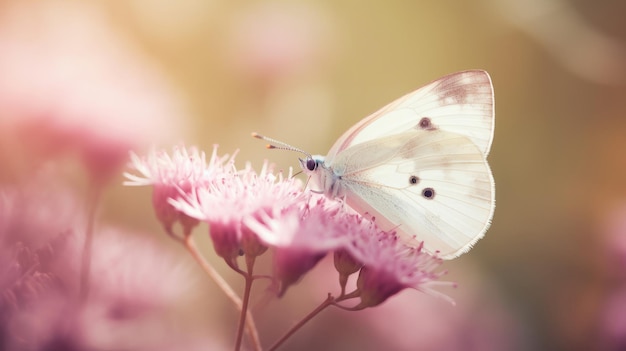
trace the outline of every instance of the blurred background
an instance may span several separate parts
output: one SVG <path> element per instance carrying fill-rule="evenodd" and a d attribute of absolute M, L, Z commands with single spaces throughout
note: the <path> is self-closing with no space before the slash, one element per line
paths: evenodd
<path fill-rule="evenodd" d="M 297 333 L 283 348 L 287 350 L 617 350 L 626 348 L 626 17 L 626 2 L 557 0 L 395 1 L 365 3 L 356 1 L 233 1 L 207 0 L 47 1 L 0 1 L 0 118 L 0 161 L 0 178 L 7 185 L 28 173 L 32 144 L 39 144 L 37 158 L 69 137 L 49 140 L 37 137 L 39 128 L 48 128 L 45 115 L 26 128 L 29 134 L 16 134 L 14 127 L 37 103 L 60 114 L 93 109 L 94 115 L 79 113 L 64 122 L 97 126 L 95 135 L 135 141 L 130 147 L 144 153 L 152 144 L 168 148 L 181 142 L 208 151 L 217 143 L 221 154 L 238 151 L 238 166 L 248 161 L 258 167 L 268 158 L 280 168 L 297 167 L 296 154 L 267 150 L 249 135 L 254 130 L 314 153 L 325 154 L 337 137 L 353 124 L 394 99 L 437 78 L 456 71 L 478 68 L 490 72 L 496 96 L 496 130 L 489 161 L 496 181 L 497 205 L 492 227 L 471 252 L 444 265 L 459 288 L 445 291 L 458 301 L 456 307 L 415 291 L 406 291 L 378 307 L 364 312 L 326 311 Z M 189 266 L 191 295 L 175 302 L 167 318 L 178 326 L 173 334 L 188 330 L 230 346 L 237 316 L 217 288 L 207 281 L 186 254 L 163 234 L 150 206 L 150 188 L 124 188 L 119 174 L 105 192 L 99 221 L 123 226 L 157 239 Z M 325 261 L 282 299 L 258 304 L 254 311 L 264 345 L 269 345 L 289 327 L 316 306 L 336 284 L 331 262 Z M 204 226 L 196 233 L 205 253 L 237 288 L 240 280 L 213 253 Z M 69 180 L 83 182 L 69 161 Z M 263 297 L 262 285 L 256 292 Z"/>

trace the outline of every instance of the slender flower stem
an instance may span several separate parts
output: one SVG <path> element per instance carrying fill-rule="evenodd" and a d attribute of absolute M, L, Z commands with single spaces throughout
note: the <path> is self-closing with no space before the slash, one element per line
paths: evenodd
<path fill-rule="evenodd" d="M 85 230 L 85 239 L 81 259 L 79 300 L 82 304 L 86 301 L 89 293 L 90 281 L 90 272 L 93 241 L 96 212 L 98 207 L 102 188 L 102 186 L 97 185 L 93 185 L 90 190 L 88 195 L 86 207 L 87 207 L 87 222 Z"/>
<path fill-rule="evenodd" d="M 195 242 L 190 234 L 185 235 L 184 245 L 193 257 L 200 265 L 207 274 L 218 286 L 241 312 L 243 306 L 241 300 L 231 287 L 200 253 L 195 244 Z M 247 333 L 255 351 L 262 351 L 261 346 L 257 330 L 253 319 L 250 312 L 247 310 L 245 320 Z"/>
<path fill-rule="evenodd" d="M 248 307 L 251 293 L 252 285 L 254 280 L 253 275 L 253 270 L 255 261 L 255 257 L 253 255 L 252 257 L 246 256 L 246 260 L 247 272 L 245 275 L 245 287 L 242 304 L 240 318 L 237 333 L 235 347 L 235 351 L 239 351 L 241 347 L 246 319 L 248 312 Z"/>
<path fill-rule="evenodd" d="M 184 241 L 185 239 L 178 235 L 170 228 L 171 229 L 167 229 L 166 231 L 169 236 L 176 241 L 184 245 Z"/>
<path fill-rule="evenodd" d="M 329 292 L 327 299 L 322 302 L 319 306 L 300 321 L 294 326 L 277 341 L 266 351 L 275 351 L 279 347 L 290 337 L 310 320 L 322 311 L 329 306 L 333 305 L 335 300 Z"/>

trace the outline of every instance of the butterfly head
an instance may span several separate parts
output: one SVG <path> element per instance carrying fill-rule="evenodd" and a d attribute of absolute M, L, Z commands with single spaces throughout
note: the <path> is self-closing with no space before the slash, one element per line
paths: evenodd
<path fill-rule="evenodd" d="M 302 170 L 307 174 L 312 174 L 317 172 L 320 167 L 323 167 L 324 159 L 322 156 L 318 155 L 314 155 L 312 156 L 308 156 L 305 158 L 299 158 L 300 165 Z"/>
<path fill-rule="evenodd" d="M 303 172 L 308 176 L 307 185 L 310 183 L 311 190 L 316 193 L 325 194 L 330 197 L 335 197 L 332 192 L 334 188 L 333 185 L 336 179 L 331 175 L 331 171 L 325 164 L 325 158 L 320 155 L 312 155 L 305 158 L 299 158 L 300 166 Z"/>

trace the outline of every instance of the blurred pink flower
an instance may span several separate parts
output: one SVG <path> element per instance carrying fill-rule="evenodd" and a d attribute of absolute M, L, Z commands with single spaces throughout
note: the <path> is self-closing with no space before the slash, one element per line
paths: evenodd
<path fill-rule="evenodd" d="M 94 248 L 91 266 L 92 277 L 89 298 L 86 305 L 81 309 L 80 321 L 84 329 L 89 342 L 92 347 L 100 349 L 133 349 L 139 346 L 148 345 L 154 346 L 175 340 L 184 340 L 181 331 L 173 332 L 177 322 L 171 318 L 171 313 L 177 305 L 186 300 L 192 290 L 191 266 L 187 266 L 171 252 L 167 250 L 154 238 L 117 228 L 108 227 L 98 230 L 94 237 Z M 68 285 L 76 281 L 78 263 L 82 246 L 73 244 L 68 250 L 69 258 L 64 260 L 65 266 L 59 268 L 58 276 Z"/>
<path fill-rule="evenodd" d="M 210 160 L 207 165 L 205 153 L 198 151 L 196 147 L 187 148 L 180 146 L 173 149 L 171 156 L 163 150 L 150 152 L 147 157 L 142 158 L 131 152 L 131 166 L 141 174 L 137 175 L 126 172 L 125 176 L 128 180 L 123 183 L 128 186 L 140 186 L 153 185 L 153 205 L 156 215 L 168 233 L 173 235 L 173 225 L 177 222 L 181 223 L 184 233 L 188 234 L 198 223 L 198 219 L 189 216 L 175 208 L 169 203 L 169 199 L 176 199 L 194 192 L 196 188 L 209 187 L 211 183 L 221 182 L 227 177 L 232 177 L 234 168 L 233 164 L 234 156 L 217 156 L 217 146 L 214 146 Z"/>
<path fill-rule="evenodd" d="M 346 313 L 330 310 L 326 311 L 290 340 L 291 349 L 305 349 L 316 335 L 333 335 L 319 340 L 316 349 L 345 349 L 367 351 L 389 350 L 400 351 L 418 350 L 423 351 L 494 351 L 503 350 L 518 351 L 539 349 L 533 342 L 531 330 L 524 329 L 528 326 L 511 308 L 511 302 L 490 275 L 482 275 L 481 268 L 469 260 L 464 259 L 451 270 L 452 279 L 459 282 L 459 289 L 444 288 L 455 299 L 455 306 L 443 299 L 417 293 L 410 289 L 405 289 L 375 308 L 367 308 L 355 313 Z M 281 323 L 289 324 L 294 319 L 306 313 L 301 307 L 303 299 L 312 305 L 333 288 L 328 283 L 336 273 L 329 260 L 324 260 L 299 287 L 298 304 L 286 307 L 271 314 L 282 316 Z M 355 332 L 348 333 L 342 332 L 347 326 Z M 355 282 L 351 279 L 348 286 L 353 287 Z"/>
<path fill-rule="evenodd" d="M 7 320 L 7 329 L 15 313 L 22 313 L 24 308 L 33 304 L 40 304 L 39 300 L 48 298 L 51 293 L 58 294 L 61 290 L 68 298 L 76 299 L 77 292 L 71 288 L 78 283 L 78 273 L 71 277 L 70 286 L 58 278 L 58 269 L 60 265 L 65 267 L 64 260 L 72 258 L 67 252 L 68 243 L 73 240 L 78 244 L 84 241 L 85 216 L 80 199 L 72 188 L 56 179 L 54 172 L 40 172 L 20 183 L 12 185 L 6 185 L 0 188 L 0 257 L 4 258 L 0 264 L 0 285 L 0 293 L 14 302 L 6 306 L 13 306 L 13 312 Z M 11 270 L 19 273 L 19 278 L 12 277 Z"/>
<path fill-rule="evenodd" d="M 0 324 L 4 325 L 11 316 L 25 306 L 27 306 L 37 299 L 55 284 L 56 277 L 49 271 L 49 267 L 43 265 L 47 259 L 49 247 L 44 247 L 38 250 L 34 250 L 21 243 L 10 245 L 3 243 L 0 246 L 0 293 Z M 0 326 L 0 336 L 2 333 Z"/>
<path fill-rule="evenodd" d="M 84 350 L 91 349 L 85 329 L 91 324 L 99 323 L 101 321 L 91 320 L 87 323 L 81 323 L 80 318 L 81 314 L 80 307 L 76 301 L 69 298 L 57 290 L 51 290 L 16 311 L 4 324 L 4 340 L 0 340 L 0 346 L 4 350 Z"/>
<path fill-rule="evenodd" d="M 91 4 L 66 2 L 61 6 L 55 3 L 33 2 L 14 2 L 4 5 L 0 14 L 0 116 L 0 148 L 30 152 L 28 157 L 13 158 L 16 152 L 5 152 L 7 159 L 4 163 L 17 167 L 33 167 L 23 164 L 25 159 L 37 164 L 37 160 L 68 153 L 77 154 L 94 181 L 106 181 L 126 163 L 129 149 L 136 149 L 178 134 L 177 130 L 182 126 L 180 104 L 174 92 L 160 76 L 155 66 L 135 52 L 132 48 L 113 32 L 102 14 Z"/>
<path fill-rule="evenodd" d="M 378 308 L 364 310 L 344 323 L 356 323 L 355 328 L 364 328 L 363 334 L 367 334 L 367 350 L 387 349 L 401 351 L 417 350 L 432 351 L 442 350 L 463 351 L 536 350 L 524 338 L 522 326 L 508 307 L 496 287 L 483 277 L 478 276 L 475 269 L 461 269 L 460 276 L 464 277 L 462 285 L 462 294 L 456 297 L 457 303 L 454 307 L 442 300 L 430 299 L 416 299 L 413 293 L 401 293 Z"/>
<path fill-rule="evenodd" d="M 5 350 L 31 350 L 40 351 L 57 350 L 61 351 L 80 350 L 227 350 L 220 342 L 207 336 L 201 338 L 170 322 L 166 322 L 167 315 L 150 316 L 146 318 L 120 319 L 111 318 L 105 306 L 96 301 L 89 301 L 85 306 L 79 306 L 76 302 L 59 293 L 49 293 L 14 314 L 2 327 L 6 328 L 0 332 L 6 332 L 0 340 L 0 349 Z"/>
<path fill-rule="evenodd" d="M 94 248 L 91 266 L 92 277 L 89 298 L 92 304 L 102 304 L 108 318 L 116 320 L 130 320 L 144 315 L 161 311 L 165 308 L 173 305 L 181 299 L 190 286 L 190 268 L 185 266 L 175 256 L 164 248 L 152 237 L 129 232 L 118 228 L 108 227 L 99 229 L 94 237 Z M 69 287 L 77 281 L 80 254 L 82 249 L 81 243 L 73 240 L 67 251 L 67 256 L 63 262 L 64 266 L 59 266 L 57 274 Z"/>
<path fill-rule="evenodd" d="M 0 240 L 7 244 L 14 244 L 20 242 L 31 248 L 38 249 L 62 235 L 78 230 L 83 230 L 85 226 L 85 214 L 83 210 L 84 205 L 75 190 L 59 180 L 59 175 L 53 171 L 41 171 L 18 183 L 0 187 Z"/>
<path fill-rule="evenodd" d="M 164 332 L 172 327 L 166 317 L 173 306 L 183 299 L 189 285 L 189 274 L 179 261 L 148 237 L 140 237 L 118 229 L 98 229 L 95 234 L 89 299 L 81 305 L 79 298 L 79 270 L 84 238 L 84 215 L 72 190 L 54 179 L 51 173 L 44 173 L 18 185 L 0 187 L 0 350 L 97 349 L 130 349 L 129 345 L 159 344 L 155 339 L 171 341 L 179 337 Z"/>
<path fill-rule="evenodd" d="M 108 229 L 97 232 L 94 243 L 97 248 L 92 258 L 92 273 L 95 278 L 91 282 L 89 299 L 82 305 L 78 297 L 78 270 L 82 249 L 80 234 L 67 234 L 61 242 L 53 242 L 38 249 L 34 249 L 21 243 L 7 245 L 4 241 L 0 242 L 0 344 L 0 349 L 31 349 L 35 350 L 60 349 L 128 349 L 129 345 L 158 345 L 160 341 L 178 339 L 176 335 L 163 332 L 172 328 L 171 322 L 165 318 L 174 305 L 180 301 L 188 290 L 190 273 L 174 257 L 169 255 L 153 241 L 114 229 Z"/>
<path fill-rule="evenodd" d="M 53 310 L 64 309 L 68 303 L 55 300 L 55 305 L 43 303 L 64 292 L 69 299 L 75 298 L 76 293 L 68 290 L 63 281 L 60 280 L 55 269 L 58 261 L 66 257 L 58 254 L 64 253 L 67 242 L 66 237 L 80 221 L 75 218 L 79 215 L 73 194 L 57 182 L 35 178 L 16 186 L 5 186 L 0 189 L 0 350 L 42 349 L 40 345 L 53 343 L 49 331 L 55 328 L 55 336 L 62 337 L 56 331 L 63 329 L 60 317 Z M 70 308 L 76 308 L 76 302 L 70 302 Z M 72 332 L 71 339 L 80 335 Z M 67 335 L 67 330 L 62 330 L 62 334 Z"/>

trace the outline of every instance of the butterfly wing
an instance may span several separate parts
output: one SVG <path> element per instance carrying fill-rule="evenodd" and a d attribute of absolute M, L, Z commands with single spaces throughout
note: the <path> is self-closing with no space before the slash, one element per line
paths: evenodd
<path fill-rule="evenodd" d="M 482 154 L 486 156 L 489 152 L 493 137 L 494 123 L 494 102 L 493 89 L 490 77 L 487 72 L 480 70 L 471 70 L 451 74 L 434 81 L 421 88 L 398 99 L 358 123 L 341 136 L 333 146 L 326 157 L 326 165 L 332 165 L 336 156 L 341 152 L 352 146 L 388 135 L 397 134 L 413 130 L 425 130 L 438 129 L 459 134 L 465 136 L 478 146 Z"/>
<path fill-rule="evenodd" d="M 342 177 L 339 181 L 348 205 L 362 214 L 369 213 L 383 230 L 396 230 L 402 240 L 413 247 L 424 241 L 425 250 L 432 253 L 438 252 L 441 257 L 448 259 L 456 257 L 467 251 L 483 236 L 490 224 L 495 206 L 494 181 L 482 149 L 466 136 L 439 130 L 415 130 L 358 144 L 347 149 L 337 155 L 335 164 L 340 167 L 333 171 Z"/>

